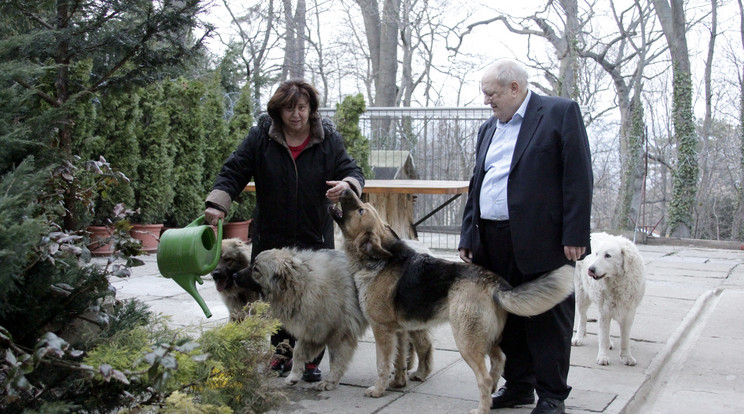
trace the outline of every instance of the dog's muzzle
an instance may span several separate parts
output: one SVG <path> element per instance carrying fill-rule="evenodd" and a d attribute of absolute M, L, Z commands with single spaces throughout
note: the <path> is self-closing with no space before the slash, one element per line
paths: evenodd
<path fill-rule="evenodd" d="M 602 279 L 605 275 L 597 275 L 594 268 L 590 267 L 587 272 L 588 276 L 595 280 L 598 280 Z"/>
<path fill-rule="evenodd" d="M 328 211 L 331 216 L 334 220 L 335 221 L 340 223 L 343 218 L 343 211 L 339 208 L 334 205 L 330 205 L 328 208 Z"/>
<path fill-rule="evenodd" d="M 263 294 L 261 287 L 253 278 L 251 274 L 253 269 L 250 266 L 235 273 L 231 276 L 231 280 L 239 287 Z"/>

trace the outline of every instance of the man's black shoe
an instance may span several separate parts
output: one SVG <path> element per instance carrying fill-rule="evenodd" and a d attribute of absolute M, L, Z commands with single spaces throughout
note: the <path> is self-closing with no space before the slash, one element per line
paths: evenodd
<path fill-rule="evenodd" d="M 535 403 L 534 391 L 515 391 L 505 386 L 499 389 L 496 393 L 492 394 L 492 402 L 491 409 L 506 408 L 513 407 L 517 405 L 523 405 Z"/>
<path fill-rule="evenodd" d="M 565 414 L 565 406 L 564 401 L 556 399 L 548 398 L 540 398 L 535 408 L 531 413 L 534 414 Z"/>

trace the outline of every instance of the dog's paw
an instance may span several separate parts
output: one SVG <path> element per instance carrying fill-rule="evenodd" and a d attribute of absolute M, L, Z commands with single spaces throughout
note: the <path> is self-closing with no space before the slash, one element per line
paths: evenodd
<path fill-rule="evenodd" d="M 394 377 L 391 381 L 389 385 L 389 387 L 394 388 L 402 388 L 406 386 L 407 384 L 407 380 L 405 372 L 403 375 Z"/>
<path fill-rule="evenodd" d="M 609 349 L 614 349 L 614 343 L 610 338 L 609 343 Z"/>
<path fill-rule="evenodd" d="M 319 391 L 328 391 L 336 389 L 338 387 L 338 383 L 324 381 L 320 381 L 315 385 L 315 389 Z"/>
<path fill-rule="evenodd" d="M 620 358 L 623 363 L 624 364 L 630 366 L 635 366 L 637 363 L 636 359 L 630 354 L 624 355 L 621 354 Z"/>
<path fill-rule="evenodd" d="M 410 374 L 408 378 L 412 381 L 417 381 L 422 382 L 426 379 L 427 375 L 427 374 L 423 372 L 416 371 L 411 373 Z"/>
<path fill-rule="evenodd" d="M 371 386 L 365 390 L 365 396 L 374 398 L 378 398 L 382 396 L 384 390 L 383 390 L 376 386 Z"/>
<path fill-rule="evenodd" d="M 298 383 L 300 379 L 300 376 L 295 374 L 296 373 L 291 373 L 290 375 L 285 378 L 285 384 L 292 386 Z"/>
<path fill-rule="evenodd" d="M 582 346 L 584 343 L 584 338 L 578 337 L 579 336 L 574 336 L 573 338 L 572 336 L 571 345 L 574 346 Z"/>
<path fill-rule="evenodd" d="M 605 366 L 609 365 L 609 357 L 601 354 L 597 356 L 596 364 Z"/>

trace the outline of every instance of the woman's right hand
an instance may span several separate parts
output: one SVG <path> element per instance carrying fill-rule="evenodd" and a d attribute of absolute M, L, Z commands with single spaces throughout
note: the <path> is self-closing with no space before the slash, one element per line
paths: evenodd
<path fill-rule="evenodd" d="M 205 222 L 211 225 L 217 225 L 219 220 L 225 218 L 225 213 L 218 209 L 211 207 L 207 207 L 204 213 L 205 218 Z"/>

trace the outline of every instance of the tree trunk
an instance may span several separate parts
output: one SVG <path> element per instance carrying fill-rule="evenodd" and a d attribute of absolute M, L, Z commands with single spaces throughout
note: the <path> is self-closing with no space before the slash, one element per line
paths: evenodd
<path fill-rule="evenodd" d="M 396 79 L 397 73 L 397 61 L 399 20 L 400 6 L 400 0 L 384 0 L 380 36 L 380 68 L 376 85 L 376 106 L 395 106 L 395 100 L 397 93 Z"/>
<path fill-rule="evenodd" d="M 692 110 L 692 85 L 689 54 L 686 38 L 686 25 L 683 0 L 668 0 L 652 0 L 670 50 L 673 73 L 673 117 L 675 140 L 677 148 L 677 163 L 675 167 L 671 203 L 669 211 L 669 235 L 675 237 L 690 237 L 694 228 L 693 217 L 694 206 L 696 202 L 699 168 L 697 157 L 698 149 Z"/>
<path fill-rule="evenodd" d="M 739 101 L 739 126 L 738 124 L 740 143 L 740 167 L 739 176 L 744 178 L 744 74 L 740 74 L 739 81 L 740 98 Z M 738 206 L 737 213 L 734 220 L 734 225 L 733 232 L 734 238 L 738 236 L 739 240 L 744 240 L 744 183 L 740 182 L 737 189 L 738 193 Z M 741 0 L 737 0 L 740 12 L 740 31 L 742 50 L 744 50 L 744 5 Z"/>
<path fill-rule="evenodd" d="M 286 32 L 285 35 L 285 54 L 281 77 L 283 80 L 292 79 L 304 79 L 305 75 L 305 63 L 306 17 L 306 4 L 305 0 L 297 0 L 297 7 L 293 15 L 292 10 L 292 0 L 283 0 Z"/>
<path fill-rule="evenodd" d="M 375 97 L 371 106 L 380 107 L 395 106 L 395 100 L 397 93 L 396 79 L 397 73 L 397 58 L 400 4 L 400 0 L 383 0 L 383 7 L 381 16 L 379 10 L 379 4 L 377 0 L 355 0 L 361 8 L 372 66 L 375 89 Z"/>
<path fill-rule="evenodd" d="M 561 6 L 565 12 L 565 27 L 563 37 L 563 51 L 559 50 L 560 67 L 559 74 L 561 80 L 559 92 L 560 96 L 576 100 L 578 96 L 577 80 L 578 54 L 577 50 L 579 31 L 578 9 L 577 0 L 560 0 Z"/>

